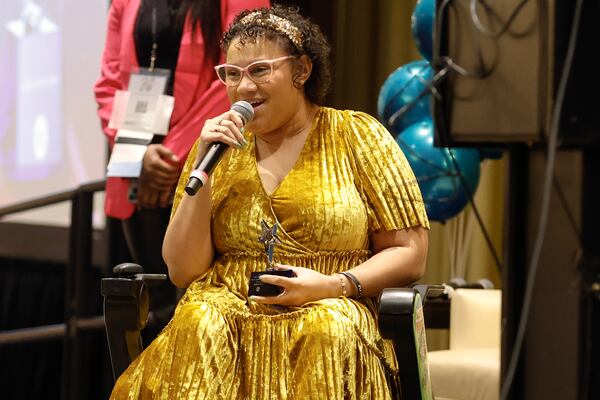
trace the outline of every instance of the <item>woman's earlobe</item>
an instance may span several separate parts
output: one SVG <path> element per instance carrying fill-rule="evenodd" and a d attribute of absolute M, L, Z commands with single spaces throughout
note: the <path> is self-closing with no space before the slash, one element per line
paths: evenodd
<path fill-rule="evenodd" d="M 304 82 L 297 80 L 294 79 L 293 82 L 293 86 L 297 89 L 302 89 L 304 85 Z"/>
<path fill-rule="evenodd" d="M 298 73 L 293 76 L 292 81 L 294 87 L 298 89 L 302 89 L 304 85 L 308 79 L 308 75 L 307 77 L 306 71 L 299 71 Z"/>
<path fill-rule="evenodd" d="M 301 55 L 300 62 L 297 67 L 297 72 L 293 78 L 293 84 L 295 88 L 299 89 L 303 87 L 306 82 L 309 78 L 312 72 L 312 61 L 305 55 Z"/>

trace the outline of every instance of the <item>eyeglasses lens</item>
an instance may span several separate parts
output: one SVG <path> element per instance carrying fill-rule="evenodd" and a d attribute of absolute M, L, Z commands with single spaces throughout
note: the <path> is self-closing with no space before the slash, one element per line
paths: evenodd
<path fill-rule="evenodd" d="M 240 81 L 242 72 L 235 67 L 231 66 L 221 66 L 217 71 L 218 76 L 222 81 L 228 85 L 233 85 Z"/>
<path fill-rule="evenodd" d="M 251 79 L 256 83 L 265 83 L 270 77 L 272 71 L 272 67 L 270 63 L 264 62 L 258 62 L 249 66 L 248 73 Z"/>

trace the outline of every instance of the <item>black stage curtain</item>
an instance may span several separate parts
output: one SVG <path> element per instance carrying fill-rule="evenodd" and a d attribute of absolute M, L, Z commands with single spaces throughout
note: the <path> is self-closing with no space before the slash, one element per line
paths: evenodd
<path fill-rule="evenodd" d="M 65 265 L 58 263 L 0 258 L 0 331 L 60 323 L 64 322 L 64 279 Z M 6 400 L 39 399 L 59 399 L 61 391 L 62 353 L 62 337 L 43 341 L 0 346 L 0 399 Z M 104 330 L 82 333 L 83 360 L 79 380 L 70 384 L 81 385 L 80 393 L 84 394 L 84 399 L 107 399 L 112 385 L 112 376 L 110 370 L 110 363 Z M 96 311 L 90 315 L 101 315 L 101 308 L 98 296 L 94 294 Z M 100 278 L 99 274 L 95 274 L 93 285 L 99 286 Z"/>

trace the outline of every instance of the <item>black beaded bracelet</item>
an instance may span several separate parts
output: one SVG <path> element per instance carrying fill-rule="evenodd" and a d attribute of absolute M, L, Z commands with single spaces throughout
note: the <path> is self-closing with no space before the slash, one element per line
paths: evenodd
<path fill-rule="evenodd" d="M 348 272 L 339 272 L 339 274 L 346 276 L 349 280 L 353 282 L 357 289 L 357 294 L 356 299 L 359 299 L 363 297 L 363 290 L 362 286 L 359 281 L 352 273 Z"/>

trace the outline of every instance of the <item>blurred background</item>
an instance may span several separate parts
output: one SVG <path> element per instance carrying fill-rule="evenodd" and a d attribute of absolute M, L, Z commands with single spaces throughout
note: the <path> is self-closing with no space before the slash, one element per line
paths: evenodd
<path fill-rule="evenodd" d="M 566 51 L 574 1 L 510 1 L 499 8 L 505 20 L 515 8 L 524 10 L 508 39 L 472 42 L 460 28 L 460 8 L 448 17 L 437 50 L 431 47 L 434 8 L 449 2 L 405 0 L 280 0 L 273 3 L 293 4 L 319 24 L 333 47 L 334 84 L 325 104 L 338 108 L 360 110 L 378 117 L 391 131 L 411 162 L 426 198 L 432 224 L 427 272 L 421 282 L 438 283 L 460 278 L 470 283 L 484 279 L 503 291 L 502 375 L 506 372 L 517 333 L 531 256 L 535 253 L 538 215 L 543 214 L 544 179 L 549 153 L 544 144 L 551 133 L 551 111 L 553 101 Z M 0 219 L 0 333 L 45 325 L 54 327 L 50 338 L 22 340 L 30 331 L 21 331 L 0 340 L 0 399 L 107 398 L 113 383 L 101 319 L 100 277 L 108 276 L 113 266 L 129 258 L 114 221 L 104 218 L 102 191 L 108 149 L 98 121 L 92 87 L 99 74 L 100 58 L 104 42 L 109 0 L 12 0 L 0 2 Z M 580 265 L 584 258 L 586 225 L 595 223 L 595 214 L 585 214 L 595 198 L 587 196 L 586 148 L 595 148 L 596 125 L 578 107 L 586 84 L 571 80 L 563 133 L 572 131 L 577 140 L 564 140 L 555 160 L 545 240 L 538 263 L 541 267 L 532 295 L 529 325 L 510 398 L 548 398 L 565 399 L 588 398 L 589 392 L 582 389 L 592 378 L 595 364 L 588 359 L 599 351 L 589 343 L 598 309 L 587 305 L 584 290 L 598 278 L 594 261 L 590 272 Z M 447 64 L 433 63 L 437 51 L 464 60 L 498 58 L 500 78 L 484 74 L 471 83 L 460 82 L 460 76 L 443 80 Z M 90 318 L 90 325 L 81 329 L 75 345 L 64 337 L 73 316 Z M 397 127 L 391 116 L 406 105 L 419 113 L 411 125 Z M 520 125 L 520 98 L 535 109 L 535 127 Z M 588 1 L 584 43 L 592 44 L 591 17 L 600 17 L 598 5 Z M 427 333 L 429 350 L 448 348 L 447 332 Z M 574 75 L 592 72 L 582 69 L 592 47 L 579 48 Z M 72 191 L 81 185 L 91 185 L 75 210 L 71 206 Z M 506 94 L 488 102 L 478 100 L 477 91 L 487 89 Z M 68 200 L 23 212 L 19 211 L 43 197 L 42 205 L 63 199 Z M 513 103 L 513 114 L 487 113 Z M 521 95 L 510 90 L 524 86 L 532 89 Z M 406 89 L 418 75 L 420 87 Z M 91 222 L 80 218 L 89 210 Z M 429 175 L 432 165 L 440 176 Z M 439 150 L 441 146 L 454 146 L 454 150 Z M 72 229 L 76 221 L 84 231 Z M 508 82 L 520 76 L 525 82 Z"/>

